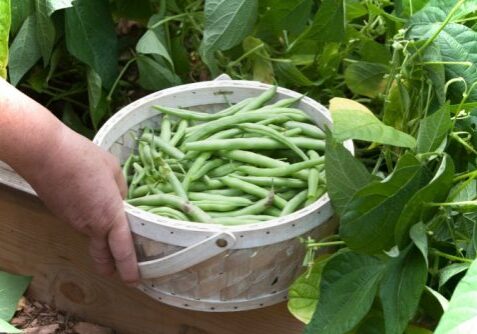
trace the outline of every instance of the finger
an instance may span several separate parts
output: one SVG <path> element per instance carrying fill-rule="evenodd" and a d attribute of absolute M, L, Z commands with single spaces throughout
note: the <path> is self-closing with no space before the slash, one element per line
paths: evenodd
<path fill-rule="evenodd" d="M 136 255 L 132 237 L 125 215 L 121 215 L 114 223 L 108 235 L 108 241 L 111 252 L 115 262 L 115 266 L 122 280 L 129 285 L 136 285 L 140 280 Z"/>
<path fill-rule="evenodd" d="M 109 276 L 113 274 L 115 270 L 114 260 L 112 255 L 106 238 L 91 238 L 90 243 L 89 251 L 94 263 L 95 268 L 98 273 L 105 276 Z"/>
<path fill-rule="evenodd" d="M 128 191 L 128 187 L 123 175 L 122 172 L 117 172 L 119 173 L 115 173 L 115 178 L 116 184 L 117 184 L 121 195 L 123 199 L 125 199 L 127 195 Z"/>

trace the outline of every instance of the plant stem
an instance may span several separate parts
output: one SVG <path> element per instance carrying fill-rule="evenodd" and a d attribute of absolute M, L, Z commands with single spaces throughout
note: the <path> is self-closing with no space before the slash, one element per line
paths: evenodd
<path fill-rule="evenodd" d="M 125 73 L 128 68 L 136 59 L 136 57 L 133 57 L 128 61 L 122 69 L 112 86 L 110 91 L 107 96 L 107 100 L 111 102 L 112 96 L 120 80 Z"/>
<path fill-rule="evenodd" d="M 325 247 L 341 245 L 345 245 L 345 242 L 343 241 L 332 241 L 330 242 L 321 242 L 311 243 L 307 244 L 307 247 L 314 247 L 312 248 L 319 247 Z"/>
<path fill-rule="evenodd" d="M 463 262 L 467 263 L 471 263 L 473 262 L 471 259 L 463 258 L 449 254 L 445 253 L 435 249 L 431 250 L 431 253 L 447 259 L 453 261 Z"/>
<path fill-rule="evenodd" d="M 229 63 L 227 67 L 232 67 L 236 65 L 241 62 L 241 61 L 265 46 L 263 43 L 261 43 L 240 56 L 240 57 L 236 59 L 236 60 Z"/>

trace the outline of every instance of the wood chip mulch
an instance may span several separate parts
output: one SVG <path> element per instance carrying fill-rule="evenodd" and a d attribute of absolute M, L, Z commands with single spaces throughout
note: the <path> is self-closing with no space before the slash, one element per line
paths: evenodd
<path fill-rule="evenodd" d="M 31 301 L 23 296 L 17 307 L 17 311 L 14 317 L 11 321 L 11 324 L 22 330 L 26 334 L 108 334 L 112 334 L 116 333 L 112 329 L 83 321 L 68 314 L 58 310 L 46 304 L 36 301 Z"/>

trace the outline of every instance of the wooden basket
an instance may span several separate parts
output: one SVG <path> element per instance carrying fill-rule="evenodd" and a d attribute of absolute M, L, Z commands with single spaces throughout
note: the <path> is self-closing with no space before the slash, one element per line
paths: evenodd
<path fill-rule="evenodd" d="M 258 308 L 274 304 L 287 298 L 287 288 L 301 271 L 304 249 L 297 237 L 310 235 L 317 239 L 335 231 L 329 197 L 325 195 L 315 203 L 290 215 L 258 224 L 228 227 L 216 225 L 185 222 L 161 217 L 136 208 L 126 203 L 125 209 L 136 243 L 142 282 L 140 289 L 157 300 L 179 307 L 204 311 L 234 311 Z M 160 126 L 161 116 L 151 107 L 156 104 L 214 112 L 225 107 L 224 100 L 234 103 L 259 94 L 271 86 L 251 81 L 235 81 L 223 76 L 213 81 L 183 85 L 153 93 L 127 106 L 114 115 L 100 130 L 94 140 L 97 145 L 109 151 L 124 162 L 135 147 L 134 137 L 143 126 Z M 297 106 L 310 115 L 320 127 L 332 124 L 327 109 L 312 99 L 304 97 Z M 277 99 L 301 96 L 298 93 L 282 88 L 277 89 Z M 347 147 L 352 151 L 352 142 L 347 142 Z"/>

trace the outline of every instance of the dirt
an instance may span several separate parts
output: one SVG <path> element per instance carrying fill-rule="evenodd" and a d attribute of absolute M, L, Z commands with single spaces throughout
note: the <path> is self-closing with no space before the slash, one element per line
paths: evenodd
<path fill-rule="evenodd" d="M 49 305 L 36 301 L 29 300 L 23 296 L 17 307 L 17 311 L 14 317 L 11 321 L 11 324 L 22 330 L 26 334 L 55 334 L 59 333 L 64 334 L 112 334 L 116 333 L 112 329 L 83 321 L 67 313 L 57 310 Z"/>

